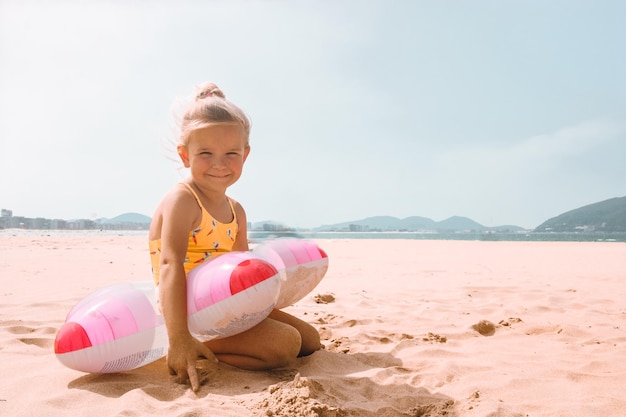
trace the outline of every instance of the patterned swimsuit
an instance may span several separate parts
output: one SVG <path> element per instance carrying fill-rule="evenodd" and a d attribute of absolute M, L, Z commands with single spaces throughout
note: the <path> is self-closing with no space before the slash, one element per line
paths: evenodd
<path fill-rule="evenodd" d="M 202 217 L 200 225 L 190 232 L 187 252 L 184 265 L 186 275 L 192 269 L 206 260 L 210 259 L 232 250 L 238 231 L 238 225 L 236 216 L 232 201 L 228 199 L 229 204 L 233 215 L 233 220 L 227 224 L 219 222 L 203 207 L 198 196 L 191 186 L 185 183 L 181 183 L 191 191 L 202 211 Z M 157 286 L 159 282 L 160 268 L 161 238 L 149 241 L 150 256 L 154 281 Z"/>

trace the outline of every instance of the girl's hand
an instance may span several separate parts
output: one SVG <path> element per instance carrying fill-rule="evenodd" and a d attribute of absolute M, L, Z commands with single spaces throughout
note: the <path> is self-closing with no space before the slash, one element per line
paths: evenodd
<path fill-rule="evenodd" d="M 200 385 L 196 368 L 196 362 L 199 357 L 203 357 L 207 359 L 212 360 L 217 363 L 217 359 L 208 347 L 190 335 L 188 337 L 182 338 L 170 343 L 167 356 L 167 364 L 170 375 L 175 376 L 175 381 L 181 384 L 185 384 L 189 381 L 194 392 L 198 391 Z"/>

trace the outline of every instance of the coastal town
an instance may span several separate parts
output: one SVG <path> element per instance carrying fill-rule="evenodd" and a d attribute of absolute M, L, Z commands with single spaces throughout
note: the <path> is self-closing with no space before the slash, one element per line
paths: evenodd
<path fill-rule="evenodd" d="M 41 218 L 43 217 L 32 218 L 20 216 L 14 216 L 12 210 L 4 209 L 0 209 L 0 229 L 18 229 L 53 230 L 148 230 L 149 223 L 142 221 L 109 221 L 101 219 L 92 220 L 88 219 L 80 219 L 70 220 Z"/>

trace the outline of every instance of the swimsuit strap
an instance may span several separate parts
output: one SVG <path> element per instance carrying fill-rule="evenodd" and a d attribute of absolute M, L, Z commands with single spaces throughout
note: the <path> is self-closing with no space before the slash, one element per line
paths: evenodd
<path fill-rule="evenodd" d="M 189 189 L 196 200 L 198 204 L 202 209 L 206 210 L 203 206 L 199 198 L 199 197 L 193 188 L 188 184 L 184 182 L 179 183 L 183 185 L 184 185 Z"/>
<path fill-rule="evenodd" d="M 237 217 L 233 204 L 232 200 L 228 197 L 226 197 L 228 202 L 231 209 L 231 210 L 233 217 L 233 221 L 230 223 L 234 222 L 237 223 Z"/>
<path fill-rule="evenodd" d="M 202 204 L 199 197 L 193 188 L 188 183 L 182 182 L 180 184 L 184 185 L 189 189 L 196 200 L 201 209 L 208 213 L 210 216 L 210 214 Z M 233 215 L 233 220 L 230 222 L 236 222 L 237 218 L 235 210 L 233 204 L 232 200 L 228 197 L 226 197 L 230 207 L 232 215 Z"/>

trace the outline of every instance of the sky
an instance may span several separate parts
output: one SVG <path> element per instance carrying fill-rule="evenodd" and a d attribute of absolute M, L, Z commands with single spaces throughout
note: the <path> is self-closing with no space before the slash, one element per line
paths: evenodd
<path fill-rule="evenodd" d="M 150 215 L 167 191 L 188 175 L 175 158 L 176 116 L 199 82 L 213 81 L 252 118 L 251 151 L 241 179 L 228 192 L 243 205 L 251 222 L 274 220 L 293 227 L 313 227 L 384 215 L 399 217 L 422 216 L 438 221 L 454 216 L 466 216 L 486 226 L 513 225 L 531 228 L 566 211 L 614 197 L 626 196 L 626 22 L 626 2 L 597 0 L 454 1 L 388 0 L 140 1 L 0 0 L 0 207 L 12 210 L 14 216 L 72 219 L 110 218 L 129 211 Z"/>

